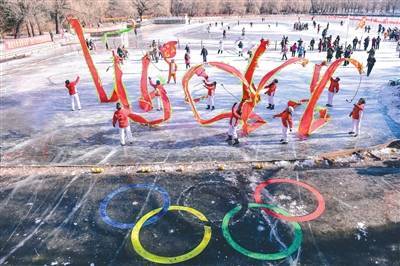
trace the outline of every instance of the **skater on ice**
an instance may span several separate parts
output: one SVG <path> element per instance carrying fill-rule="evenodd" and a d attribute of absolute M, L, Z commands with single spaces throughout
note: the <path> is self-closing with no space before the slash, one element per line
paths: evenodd
<path fill-rule="evenodd" d="M 224 50 L 224 45 L 223 40 L 220 40 L 219 43 L 219 48 L 217 52 L 217 54 L 222 54 Z"/>
<path fill-rule="evenodd" d="M 125 146 L 126 142 L 126 138 L 132 145 L 133 141 L 133 138 L 130 126 L 128 115 L 126 110 L 122 108 L 121 102 L 116 104 L 116 109 L 117 109 L 114 113 L 112 121 L 113 126 L 114 128 L 118 122 L 118 124 L 120 137 L 120 142 L 121 146 Z"/>
<path fill-rule="evenodd" d="M 289 106 L 282 112 L 273 116 L 273 118 L 277 118 L 279 117 L 281 118 L 282 128 L 282 139 L 280 140 L 281 144 L 288 144 L 288 128 L 291 133 L 292 131 L 293 125 L 292 116 L 293 112 L 294 114 L 294 108 L 291 106 Z"/>
<path fill-rule="evenodd" d="M 215 108 L 215 92 L 217 84 L 217 82 L 216 81 L 212 82 L 208 82 L 205 78 L 203 81 L 204 85 L 207 90 L 207 110 L 214 110 Z"/>
<path fill-rule="evenodd" d="M 283 44 L 282 49 L 282 56 L 281 60 L 286 60 L 288 59 L 287 56 L 288 49 L 286 44 Z"/>
<path fill-rule="evenodd" d="M 363 115 L 364 110 L 366 102 L 364 98 L 360 98 L 356 105 L 355 103 L 352 111 L 349 115 L 352 119 L 352 130 L 348 133 L 351 135 L 355 137 L 359 136 L 361 132 L 361 122 Z"/>
<path fill-rule="evenodd" d="M 203 59 L 203 63 L 207 63 L 207 59 L 208 53 L 207 49 L 203 46 L 203 47 L 200 54 L 201 55 Z"/>
<path fill-rule="evenodd" d="M 168 83 L 169 85 L 171 78 L 173 78 L 175 85 L 176 83 L 176 76 L 177 68 L 178 70 L 177 64 L 176 64 L 174 59 L 171 59 L 171 62 L 169 64 L 169 72 L 167 84 Z"/>
<path fill-rule="evenodd" d="M 234 145 L 238 145 L 239 144 L 238 133 L 237 133 L 239 122 L 241 118 L 241 104 L 238 104 L 237 102 L 235 103 L 234 103 L 231 109 L 231 114 L 229 122 L 228 137 L 226 140 L 230 144 Z"/>
<path fill-rule="evenodd" d="M 190 67 L 190 62 L 191 58 L 189 53 L 187 52 L 185 52 L 184 59 L 186 67 L 186 69 L 189 69 Z"/>
<path fill-rule="evenodd" d="M 329 107 L 333 107 L 333 101 L 334 95 L 338 93 L 339 91 L 339 84 L 340 78 L 338 77 L 337 76 L 334 80 L 331 76 L 330 81 L 330 85 L 328 89 L 328 100 L 326 106 Z"/>
<path fill-rule="evenodd" d="M 374 54 L 369 53 L 371 54 L 368 56 L 367 63 L 367 77 L 369 77 L 374 66 L 376 62 L 376 60 Z"/>
<path fill-rule="evenodd" d="M 68 80 L 65 81 L 65 86 L 68 90 L 70 96 L 71 102 L 71 110 L 74 111 L 75 111 L 75 101 L 79 110 L 81 110 L 81 105 L 79 95 L 76 87 L 79 82 L 80 78 L 78 75 L 74 82 L 73 80 L 72 82 Z"/>
<path fill-rule="evenodd" d="M 151 78 L 152 77 L 148 77 L 150 85 L 154 88 L 154 93 L 157 105 L 157 111 L 161 111 L 162 110 L 161 97 L 161 91 L 164 91 L 165 93 L 165 90 L 163 86 L 160 81 L 161 80 L 156 80 L 156 83 L 153 82 Z"/>
<path fill-rule="evenodd" d="M 238 48 L 238 53 L 239 57 L 243 57 L 243 46 L 244 46 L 242 42 L 243 41 L 239 41 L 238 46 L 237 44 Z"/>
<path fill-rule="evenodd" d="M 278 79 L 274 79 L 270 84 L 265 87 L 266 91 L 264 94 L 268 95 L 268 106 L 265 108 L 272 110 L 274 110 L 274 99 L 275 93 L 277 89 Z"/>

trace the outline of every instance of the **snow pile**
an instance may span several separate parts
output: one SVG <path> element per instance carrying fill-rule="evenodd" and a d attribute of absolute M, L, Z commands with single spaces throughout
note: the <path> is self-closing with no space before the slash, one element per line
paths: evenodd
<path fill-rule="evenodd" d="M 311 168 L 315 166 L 316 166 L 316 164 L 314 160 L 310 159 L 303 161 L 299 161 L 295 162 L 294 166 L 301 168 Z"/>
<path fill-rule="evenodd" d="M 383 149 L 371 151 L 372 154 L 376 156 L 381 157 L 388 156 L 394 153 L 393 149 L 391 148 L 385 148 Z"/>
<path fill-rule="evenodd" d="M 281 160 L 283 161 L 278 161 L 274 163 L 276 165 L 280 167 L 284 167 L 285 168 L 290 166 L 290 162 L 288 161 Z"/>
<path fill-rule="evenodd" d="M 357 231 L 355 235 L 355 238 L 360 241 L 361 240 L 367 241 L 367 237 L 368 233 L 365 222 L 358 222 L 357 225 Z"/>
<path fill-rule="evenodd" d="M 360 159 L 360 157 L 358 155 L 354 154 L 353 153 L 350 157 L 346 157 L 340 158 L 335 159 L 335 162 L 340 163 L 354 163 L 359 161 Z"/>

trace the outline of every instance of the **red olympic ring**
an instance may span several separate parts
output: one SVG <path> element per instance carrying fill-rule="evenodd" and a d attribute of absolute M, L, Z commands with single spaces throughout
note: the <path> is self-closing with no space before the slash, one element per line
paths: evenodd
<path fill-rule="evenodd" d="M 276 183 L 287 183 L 297 185 L 302 187 L 306 189 L 312 193 L 316 197 L 318 205 L 314 212 L 307 215 L 301 216 L 286 216 L 282 214 L 273 211 L 266 208 L 262 208 L 264 212 L 272 216 L 286 221 L 293 222 L 303 222 L 313 220 L 320 216 L 324 212 L 325 208 L 325 201 L 323 197 L 320 192 L 313 187 L 305 183 L 291 179 L 283 178 L 273 178 L 275 179 L 270 179 L 258 185 L 255 190 L 254 194 L 254 198 L 257 203 L 262 203 L 261 194 L 262 190 L 269 185 Z"/>

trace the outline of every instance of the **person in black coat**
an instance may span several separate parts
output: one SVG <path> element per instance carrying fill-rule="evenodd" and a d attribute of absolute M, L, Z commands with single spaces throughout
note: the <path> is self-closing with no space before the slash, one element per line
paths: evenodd
<path fill-rule="evenodd" d="M 369 37 L 368 37 L 364 39 L 364 50 L 366 51 L 369 45 L 369 41 L 370 41 Z"/>
<path fill-rule="evenodd" d="M 202 51 L 201 49 L 201 54 L 199 55 L 202 55 L 203 59 L 203 63 L 206 63 L 207 61 L 207 57 L 208 53 L 207 49 L 203 46 Z"/>
<path fill-rule="evenodd" d="M 335 58 L 338 59 L 342 57 L 343 51 L 343 46 L 338 46 L 336 49 L 336 51 Z"/>
<path fill-rule="evenodd" d="M 327 62 L 331 62 L 332 56 L 333 58 L 333 53 L 334 51 L 332 47 L 329 47 L 327 50 Z"/>
<path fill-rule="evenodd" d="M 344 58 L 350 58 L 352 53 L 353 53 L 351 45 L 349 44 L 346 49 L 344 53 Z M 350 63 L 347 61 L 346 61 L 344 62 L 344 66 L 346 66 Z"/>
<path fill-rule="evenodd" d="M 356 48 L 356 47 L 358 43 L 358 39 L 359 38 L 355 37 L 352 42 L 353 42 L 353 49 L 355 52 Z"/>
<path fill-rule="evenodd" d="M 367 76 L 368 78 L 373 68 L 375 63 L 376 63 L 376 60 L 374 56 L 372 54 L 372 56 L 370 55 L 367 60 Z"/>

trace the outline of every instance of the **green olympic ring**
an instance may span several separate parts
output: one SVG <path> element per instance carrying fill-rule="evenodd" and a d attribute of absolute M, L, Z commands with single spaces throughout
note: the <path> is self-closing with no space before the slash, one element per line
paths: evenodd
<path fill-rule="evenodd" d="M 301 226 L 296 222 L 289 222 L 293 226 L 294 232 L 294 239 L 291 245 L 286 249 L 282 251 L 276 253 L 272 253 L 268 254 L 255 252 L 248 250 L 239 245 L 232 237 L 230 233 L 228 228 L 230 219 L 237 213 L 238 213 L 243 206 L 239 205 L 238 206 L 229 211 L 225 216 L 222 223 L 222 228 L 223 236 L 232 247 L 237 251 L 249 257 L 260 260 L 277 260 L 285 258 L 289 256 L 293 253 L 300 247 L 302 240 L 302 233 Z M 273 205 L 265 204 L 249 203 L 248 208 L 267 208 L 281 214 L 285 215 L 289 215 L 288 213 L 281 209 Z"/>

